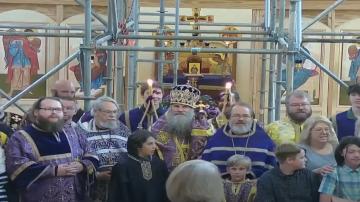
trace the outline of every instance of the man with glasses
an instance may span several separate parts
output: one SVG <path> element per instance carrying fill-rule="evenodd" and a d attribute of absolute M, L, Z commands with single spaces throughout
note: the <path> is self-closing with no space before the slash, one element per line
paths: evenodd
<path fill-rule="evenodd" d="M 236 103 L 230 107 L 230 114 L 228 118 L 229 122 L 221 128 L 217 130 L 213 137 L 209 139 L 209 140 L 202 155 L 202 159 L 213 163 L 218 166 L 219 170 L 223 175 L 228 174 L 226 169 L 227 159 L 233 155 L 237 154 L 247 156 L 252 160 L 251 172 L 247 174 L 253 178 L 256 178 L 266 171 L 276 165 L 274 154 L 275 145 L 262 128 L 257 125 L 254 119 L 254 113 L 251 107 L 244 103 Z"/>
<path fill-rule="evenodd" d="M 287 96 L 285 100 L 286 112 L 287 117 L 282 120 L 276 121 L 267 125 L 265 129 L 268 134 L 274 141 L 278 145 L 285 143 L 298 143 L 300 139 L 300 135 L 303 128 L 303 124 L 312 114 L 312 110 L 310 102 L 311 100 L 309 96 L 306 92 L 299 90 L 295 90 Z"/>
<path fill-rule="evenodd" d="M 92 118 L 87 122 L 79 123 L 77 127 L 75 128 L 78 134 L 83 134 L 87 137 L 88 145 L 91 151 L 95 152 L 99 158 L 99 168 L 96 175 L 97 183 L 95 201 L 107 201 L 108 184 L 110 180 L 112 166 L 121 161 L 127 153 L 127 139 L 131 132 L 127 127 L 118 120 L 119 116 L 119 107 L 115 100 L 106 96 L 98 98 L 93 102 L 91 112 Z"/>
<path fill-rule="evenodd" d="M 86 196 L 85 189 L 86 183 L 82 183 L 89 179 L 90 174 L 94 172 L 98 164 L 98 160 L 86 147 L 85 139 L 72 133 L 64 128 L 64 121 L 63 106 L 61 102 L 58 98 L 47 97 L 39 99 L 35 102 L 31 110 L 32 123 L 21 130 L 15 132 L 8 142 L 6 149 L 6 168 L 11 180 L 13 181 L 20 194 L 21 201 L 52 201 L 56 202 L 65 201 L 84 201 Z"/>

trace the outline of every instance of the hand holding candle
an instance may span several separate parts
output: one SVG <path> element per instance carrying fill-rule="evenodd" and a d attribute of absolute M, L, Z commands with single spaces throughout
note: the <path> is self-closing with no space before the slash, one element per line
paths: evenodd
<path fill-rule="evenodd" d="M 153 80 L 152 79 L 148 79 L 147 82 L 148 86 L 148 90 L 151 97 L 153 93 L 152 85 L 153 87 Z"/>

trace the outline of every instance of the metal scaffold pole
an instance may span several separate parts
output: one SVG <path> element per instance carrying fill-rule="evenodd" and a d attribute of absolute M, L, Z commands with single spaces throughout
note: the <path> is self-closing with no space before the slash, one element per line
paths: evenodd
<path fill-rule="evenodd" d="M 106 82 L 106 95 L 110 97 L 114 96 L 113 95 L 113 70 L 113 52 L 111 51 L 107 51 L 107 66 L 106 77 L 104 78 Z M 116 27 L 114 27 L 114 21 L 116 21 L 116 17 L 115 12 L 116 7 L 115 2 L 117 0 L 108 0 L 108 24 L 107 31 L 111 36 L 115 36 L 116 34 Z M 107 41 L 107 45 L 110 46 L 112 46 L 113 45 L 112 40 L 113 37 L 111 37 L 110 40 Z"/>
<path fill-rule="evenodd" d="M 275 95 L 276 93 L 275 100 L 275 120 L 279 120 L 280 119 L 282 90 L 282 82 L 283 84 L 282 77 L 282 71 L 284 64 L 284 54 L 278 54 L 277 56 L 276 77 L 276 86 Z M 284 33 L 284 21 L 285 17 L 286 1 L 284 0 L 280 0 L 279 11 L 278 23 L 277 32 L 279 38 L 283 38 L 284 36 L 283 31 Z M 285 48 L 284 44 L 282 43 L 278 43 L 278 49 L 280 50 L 284 50 Z"/>
<path fill-rule="evenodd" d="M 273 55 L 270 55 L 269 66 L 269 79 L 268 86 L 269 84 L 268 102 L 268 106 L 267 123 L 272 123 L 275 119 L 275 109 L 274 105 L 275 105 L 274 101 L 275 91 L 275 79 L 276 81 L 275 74 L 275 55 L 271 54 Z M 277 9 L 277 5 L 276 0 L 271 0 L 271 10 L 270 29 L 270 33 L 272 36 L 275 32 L 275 21 Z M 277 47 L 276 46 L 275 42 L 270 42 L 270 49 L 274 49 Z"/>
<path fill-rule="evenodd" d="M 91 107 L 90 104 L 91 94 L 91 55 L 92 51 L 89 47 L 91 46 L 91 9 L 92 5 L 91 4 L 91 0 L 85 0 L 85 11 L 84 9 L 85 15 L 85 29 L 84 46 L 87 48 L 81 48 L 81 50 L 83 54 L 83 68 L 84 66 L 83 73 L 83 77 L 84 105 L 84 109 L 85 111 L 89 111 Z"/>
<path fill-rule="evenodd" d="M 160 0 L 160 10 L 159 12 L 160 16 L 159 23 L 159 27 L 158 34 L 161 36 L 165 36 L 165 24 L 164 26 L 165 18 L 165 0 Z M 158 72 L 157 79 L 160 85 L 164 84 L 163 83 L 163 75 L 164 65 L 163 61 L 165 60 L 165 52 L 160 52 L 159 54 L 159 58 L 160 62 L 156 65 L 158 67 L 157 72 Z M 165 41 L 161 40 L 159 42 L 160 47 L 164 47 L 164 42 Z"/>
<path fill-rule="evenodd" d="M 287 76 L 287 81 L 286 90 L 287 94 L 290 94 L 293 90 L 293 76 L 294 72 L 295 56 L 296 50 L 296 34 L 297 29 L 296 26 L 297 22 L 296 13 L 297 12 L 296 8 L 299 1 L 300 0 L 290 0 L 289 26 L 288 27 L 289 32 L 288 39 L 289 40 L 288 45 L 288 50 L 287 71 L 286 70 Z"/>
<path fill-rule="evenodd" d="M 303 26 L 305 27 L 301 30 L 304 31 L 311 26 L 317 22 L 321 19 L 326 16 L 331 12 L 337 7 L 345 1 L 346 0 L 338 0 L 335 2 L 325 10 L 322 12 L 317 16 L 309 23 L 305 26 Z"/>
<path fill-rule="evenodd" d="M 261 123 L 265 123 L 265 110 L 266 108 L 265 103 L 266 89 L 267 67 L 268 61 L 267 57 L 270 55 L 264 54 L 263 53 L 262 58 L 261 74 L 260 89 L 260 109 L 259 120 Z M 270 3 L 271 4 L 270 0 L 264 0 L 265 7 L 264 20 L 264 30 L 267 32 L 271 31 L 270 30 L 270 25 L 271 17 L 270 13 L 271 7 Z M 268 42 L 263 42 L 263 49 L 266 50 L 268 46 Z"/>
<path fill-rule="evenodd" d="M 124 76 L 123 78 L 124 72 L 124 55 L 123 51 L 116 51 L 116 90 L 115 94 L 117 103 L 120 105 L 122 112 L 125 108 L 124 103 L 125 102 L 124 95 Z M 126 11 L 127 5 L 126 6 L 127 0 L 117 0 L 117 4 L 116 4 L 118 12 L 116 14 L 119 20 L 117 21 L 122 23 L 125 22 Z"/>
<path fill-rule="evenodd" d="M 127 109 L 129 109 L 133 108 L 135 104 L 136 92 L 137 69 L 137 60 L 138 54 L 136 50 L 131 50 L 129 54 L 129 58 L 128 77 L 128 82 L 127 103 Z M 139 25 L 139 14 L 138 16 L 139 10 L 139 4 L 138 0 L 133 1 L 131 17 L 134 23 L 134 29 L 132 33 L 135 37 L 138 33 Z M 139 40 L 135 39 L 135 43 L 133 48 L 138 48 L 138 41 Z"/>
<path fill-rule="evenodd" d="M 179 52 L 175 52 L 173 64 L 173 70 L 174 68 L 173 75 L 173 85 L 176 86 L 178 82 L 178 78 L 179 60 Z M 179 32 L 180 16 L 180 0 L 176 0 L 175 21 L 175 37 L 177 37 L 179 36 Z M 175 40 L 175 48 L 179 48 L 179 41 L 177 40 Z"/>

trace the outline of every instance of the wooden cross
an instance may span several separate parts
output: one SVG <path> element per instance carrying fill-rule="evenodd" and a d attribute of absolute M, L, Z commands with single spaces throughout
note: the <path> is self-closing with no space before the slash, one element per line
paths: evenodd
<path fill-rule="evenodd" d="M 213 23 L 214 19 L 214 17 L 213 15 L 203 16 L 200 15 L 201 8 L 193 8 L 192 11 L 193 15 L 191 16 L 180 16 L 180 21 L 183 22 L 194 22 L 192 23 L 204 22 Z M 197 25 L 193 25 L 193 30 L 199 30 L 200 28 L 201 27 Z"/>

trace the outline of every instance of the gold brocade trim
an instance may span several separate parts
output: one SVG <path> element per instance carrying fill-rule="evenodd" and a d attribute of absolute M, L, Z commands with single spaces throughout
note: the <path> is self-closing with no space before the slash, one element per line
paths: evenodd
<path fill-rule="evenodd" d="M 206 130 L 207 129 L 192 129 L 192 131 L 191 135 L 193 136 L 197 136 L 208 137 L 213 135 L 214 133 L 213 134 L 213 130 L 210 126 L 210 128 Z"/>
<path fill-rule="evenodd" d="M 46 167 L 45 168 L 38 176 L 36 176 L 34 180 L 33 180 L 27 185 L 26 189 L 27 191 L 34 182 L 35 182 L 43 175 L 49 170 L 47 169 L 49 169 L 53 168 L 49 165 Z"/>
<path fill-rule="evenodd" d="M 35 143 L 30 135 L 24 130 L 20 130 L 19 132 L 20 132 L 30 145 L 31 146 L 34 153 L 36 159 L 39 159 L 40 158 L 40 154 L 38 149 Z"/>
<path fill-rule="evenodd" d="M 41 156 L 38 160 L 39 162 L 44 161 L 59 159 L 71 158 L 72 156 L 72 154 L 70 153 L 66 153 L 64 154 L 53 155 Z"/>
<path fill-rule="evenodd" d="M 22 172 L 27 168 L 32 165 L 36 163 L 37 162 L 32 161 L 28 161 L 30 162 L 27 162 L 18 167 L 15 171 L 11 174 L 10 179 L 13 180 Z"/>
<path fill-rule="evenodd" d="M 177 149 L 175 162 L 173 162 L 176 166 L 186 161 L 187 159 L 189 148 L 189 144 L 180 143 L 182 144 L 180 144 L 177 137 L 174 137 L 174 141 L 176 146 L 176 150 Z"/>
<path fill-rule="evenodd" d="M 152 179 L 152 174 L 151 163 L 148 161 L 141 161 L 140 163 L 142 171 L 143 177 L 144 179 L 149 181 L 150 180 Z"/>
<path fill-rule="evenodd" d="M 128 153 L 128 157 L 140 163 L 141 168 L 142 170 L 143 178 L 148 181 L 152 179 L 152 170 L 150 161 L 142 160 L 140 160 L 133 156 L 129 154 Z"/>
<path fill-rule="evenodd" d="M 232 192 L 234 195 L 238 195 L 242 184 L 240 183 L 234 184 L 236 183 L 232 183 Z"/>
<path fill-rule="evenodd" d="M 157 136 L 157 141 L 158 141 L 163 144 L 167 144 L 169 141 L 169 136 L 166 132 L 162 131 L 160 131 L 158 137 Z"/>

